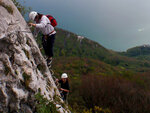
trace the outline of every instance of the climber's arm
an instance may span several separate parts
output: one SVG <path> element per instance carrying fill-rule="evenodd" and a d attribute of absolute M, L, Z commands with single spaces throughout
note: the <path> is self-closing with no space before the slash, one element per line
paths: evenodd
<path fill-rule="evenodd" d="M 67 89 L 60 88 L 60 90 L 65 92 L 69 92 L 69 90 Z"/>

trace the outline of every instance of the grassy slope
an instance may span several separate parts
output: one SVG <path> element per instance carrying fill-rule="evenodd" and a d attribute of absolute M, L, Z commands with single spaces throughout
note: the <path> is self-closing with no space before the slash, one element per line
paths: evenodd
<path fill-rule="evenodd" d="M 69 57 L 69 56 L 74 57 L 87 58 L 96 59 L 106 63 L 107 64 L 109 64 L 113 66 L 117 66 L 121 68 L 124 68 L 140 72 L 143 72 L 148 70 L 150 66 L 150 61 L 144 60 L 140 60 L 133 58 L 125 56 L 123 56 L 114 51 L 109 50 L 105 48 L 96 42 L 90 40 L 86 38 L 84 38 L 81 42 L 77 40 L 77 35 L 73 33 L 61 29 L 57 29 L 57 34 L 55 42 L 54 50 L 55 56 L 56 57 L 64 56 Z"/>

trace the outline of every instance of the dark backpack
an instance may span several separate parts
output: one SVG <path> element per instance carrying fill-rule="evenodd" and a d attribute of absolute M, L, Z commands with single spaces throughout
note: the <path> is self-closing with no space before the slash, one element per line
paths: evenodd
<path fill-rule="evenodd" d="M 57 22 L 55 18 L 54 17 L 50 15 L 46 15 L 47 17 L 50 21 L 52 26 L 55 27 L 57 26 Z"/>

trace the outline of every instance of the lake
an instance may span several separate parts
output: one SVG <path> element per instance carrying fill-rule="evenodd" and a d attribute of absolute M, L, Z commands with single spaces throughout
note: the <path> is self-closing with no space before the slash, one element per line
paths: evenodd
<path fill-rule="evenodd" d="M 150 1 L 146 0 L 26 0 L 25 4 L 21 0 L 17 0 L 21 2 L 25 5 L 32 7 L 32 10 L 42 13 L 46 14 L 50 14 L 54 16 L 58 22 L 58 27 L 75 33 L 86 37 L 92 40 L 96 41 L 106 48 L 111 49 L 117 51 L 124 51 L 132 47 L 145 44 L 149 44 L 150 42 L 150 12 L 149 14 L 150 8 Z"/>

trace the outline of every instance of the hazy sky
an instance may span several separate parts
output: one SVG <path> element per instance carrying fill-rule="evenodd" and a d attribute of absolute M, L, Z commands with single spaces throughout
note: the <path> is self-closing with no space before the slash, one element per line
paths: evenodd
<path fill-rule="evenodd" d="M 75 33 L 86 37 L 92 40 L 95 40 L 106 48 L 118 51 L 124 51 L 129 48 L 140 45 L 146 44 L 150 44 L 150 0 L 26 0 L 25 6 L 26 5 L 32 7 L 32 10 L 34 10 L 42 13 L 51 14 L 56 18 L 59 24 L 58 27 L 62 28 Z M 23 0 L 18 0 L 21 1 Z"/>

